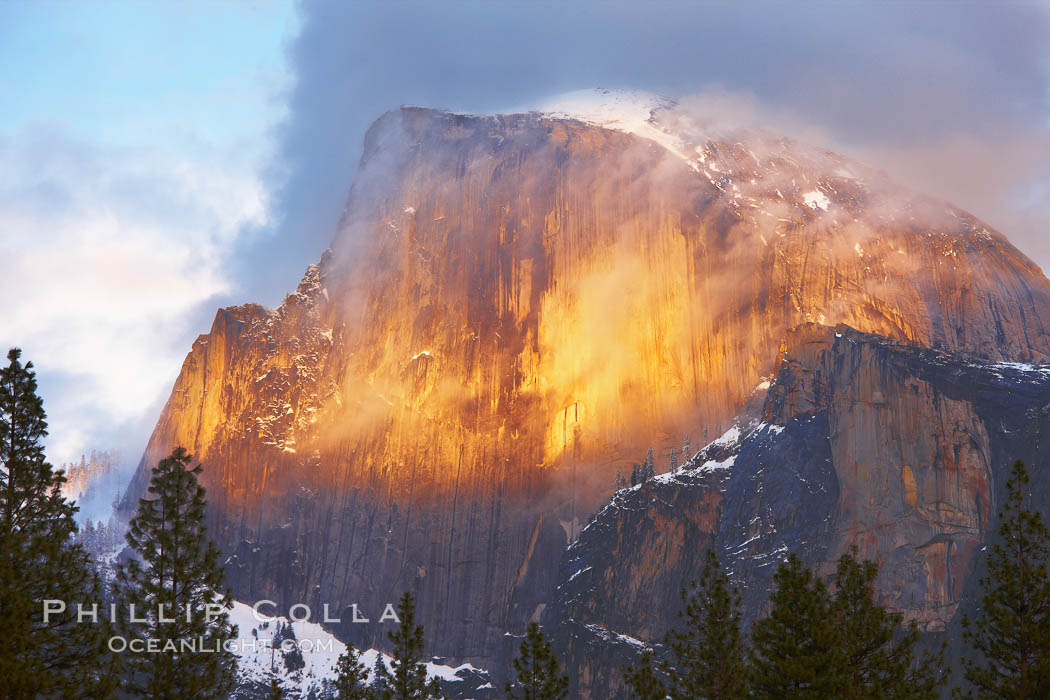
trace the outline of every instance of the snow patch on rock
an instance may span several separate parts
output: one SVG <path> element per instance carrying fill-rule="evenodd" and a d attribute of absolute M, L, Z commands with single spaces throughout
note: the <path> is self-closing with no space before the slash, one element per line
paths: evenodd
<path fill-rule="evenodd" d="M 570 92 L 556 97 L 540 105 L 536 110 L 552 118 L 571 119 L 606 128 L 632 134 L 654 142 L 688 163 L 695 171 L 701 170 L 686 152 L 686 145 L 680 137 L 661 127 L 654 118 L 655 112 L 676 107 L 675 101 L 642 91 L 630 90 L 614 90 L 600 88 Z M 699 155 L 704 156 L 700 149 L 696 149 Z M 707 158 L 701 157 L 700 164 Z"/>
<path fill-rule="evenodd" d="M 824 193 L 818 190 L 813 190 L 802 194 L 804 204 L 813 209 L 820 209 L 827 212 L 830 202 L 830 201 Z"/>
<path fill-rule="evenodd" d="M 241 686 L 255 686 L 269 688 L 270 678 L 276 678 L 283 691 L 291 698 L 304 698 L 321 695 L 325 680 L 334 680 L 339 657 L 346 652 L 347 646 L 319 624 L 305 621 L 295 622 L 281 616 L 258 615 L 262 620 L 257 619 L 251 605 L 236 601 L 230 613 L 230 621 L 238 627 L 238 641 L 234 649 L 238 660 L 238 681 Z M 488 673 L 467 663 L 455 667 L 431 661 L 425 664 L 428 677 L 438 678 L 443 683 L 457 684 L 466 683 L 472 679 L 488 679 Z M 303 668 L 293 671 L 287 667 L 280 644 L 273 641 L 279 624 L 283 627 L 290 624 L 295 637 L 294 648 L 300 652 L 304 664 Z M 361 652 L 360 660 L 368 672 L 367 682 L 371 683 L 377 656 L 382 656 L 382 660 L 388 671 L 393 671 L 392 658 L 372 648 Z M 477 697 L 490 697 L 483 693 Z"/>

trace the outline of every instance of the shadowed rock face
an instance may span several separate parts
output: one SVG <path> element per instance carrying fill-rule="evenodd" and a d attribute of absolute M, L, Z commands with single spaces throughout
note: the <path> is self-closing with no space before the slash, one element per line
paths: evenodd
<path fill-rule="evenodd" d="M 978 555 L 995 529 L 996 506 L 1012 461 L 1021 458 L 1037 470 L 1032 502 L 1050 512 L 1045 480 L 1037 478 L 1050 452 L 1050 367 L 986 362 L 967 355 L 945 353 L 857 332 L 844 326 L 833 329 L 810 324 L 791 333 L 761 411 L 744 412 L 730 436 L 703 449 L 678 475 L 663 474 L 635 489 L 620 491 L 584 530 L 563 561 L 557 603 L 548 608 L 546 617 L 580 678 L 592 679 L 577 690 L 591 697 L 614 697 L 621 687 L 619 666 L 635 652 L 630 638 L 659 642 L 677 616 L 680 588 L 699 575 L 704 549 L 714 547 L 742 594 L 746 619 L 762 614 L 774 566 L 789 550 L 826 577 L 832 576 L 836 559 L 852 546 L 881 566 L 877 584 L 881 601 L 928 631 L 944 631 L 957 617 L 960 606 L 973 601 Z M 655 563 L 661 551 L 686 552 Z"/>
<path fill-rule="evenodd" d="M 709 428 L 721 433 L 759 383 L 774 372 L 786 330 L 808 321 L 842 322 L 865 331 L 1001 361 L 1050 358 L 1050 283 L 1005 239 L 962 211 L 902 192 L 841 157 L 764 136 L 745 142 L 677 135 L 667 144 L 578 121 L 535 114 L 481 117 L 408 108 L 383 116 L 368 133 L 362 164 L 332 248 L 275 311 L 251 304 L 222 310 L 188 355 L 124 502 L 126 512 L 145 490 L 150 467 L 179 444 L 204 461 L 211 532 L 230 557 L 227 574 L 238 598 L 380 611 L 404 589 L 416 592 L 432 653 L 486 662 L 499 652 L 505 630 L 518 630 L 550 604 L 562 549 L 612 489 L 614 475 L 656 445 L 658 455 Z M 956 499 L 982 482 L 980 456 L 991 438 L 972 429 L 972 441 L 953 434 L 941 442 L 903 447 L 896 481 L 938 528 L 970 531 L 989 506 Z M 926 543 L 929 588 L 949 605 L 955 574 L 936 567 L 971 557 L 968 541 Z M 859 542 L 888 507 L 859 494 L 848 509 Z M 923 393 L 906 395 L 918 413 L 935 407 L 948 421 L 973 424 L 966 408 Z M 927 480 L 925 457 L 950 454 L 959 476 L 954 484 Z M 383 642 L 381 627 L 347 624 L 337 631 L 357 643 Z M 783 401 L 804 406 L 822 399 L 803 384 Z M 688 542 L 707 516 L 699 513 L 674 536 Z M 667 541 L 668 552 L 688 566 L 695 556 Z M 861 463 L 843 483 L 867 486 Z M 865 460 L 866 443 L 836 448 Z M 873 412 L 851 418 L 861 426 L 878 421 Z M 674 120 L 652 120 L 667 136 Z M 638 568 L 658 563 L 641 556 Z"/>

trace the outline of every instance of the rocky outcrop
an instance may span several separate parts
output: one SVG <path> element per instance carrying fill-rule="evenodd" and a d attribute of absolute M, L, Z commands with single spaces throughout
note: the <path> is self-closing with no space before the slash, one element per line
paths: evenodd
<path fill-rule="evenodd" d="M 717 434 L 727 427 L 756 385 L 773 373 L 786 330 L 806 321 L 840 322 L 889 337 L 999 360 L 1029 361 L 1050 358 L 1050 282 L 1000 235 L 959 209 L 902 192 L 844 158 L 762 135 L 746 141 L 693 134 L 667 114 L 655 112 L 642 136 L 563 115 L 469 116 L 408 107 L 382 117 L 368 133 L 361 166 L 333 247 L 275 311 L 250 304 L 219 311 L 210 332 L 195 341 L 123 503 L 129 511 L 146 487 L 150 467 L 179 444 L 204 461 L 211 531 L 229 557 L 228 576 L 239 599 L 380 609 L 405 589 L 416 592 L 432 653 L 490 666 L 507 630 L 517 631 L 551 604 L 561 552 L 611 490 L 615 475 L 655 445 L 658 455 L 709 428 Z M 936 504 L 965 486 L 927 483 L 919 447 L 907 455 L 916 503 L 945 528 L 968 528 L 978 506 L 949 513 Z M 670 530 L 651 542 L 688 567 L 695 556 L 667 540 L 709 527 L 707 511 L 693 511 L 685 523 L 672 523 L 672 507 L 649 514 Z M 939 442 L 936 450 L 959 450 L 960 478 L 976 479 L 982 435 L 972 445 Z M 365 647 L 384 642 L 380 631 L 346 624 L 338 633 Z M 852 505 L 860 540 L 868 517 L 886 508 L 860 500 Z M 712 497 L 706 508 L 740 508 L 731 489 Z M 954 404 L 936 404 L 948 421 L 969 420 Z M 817 401 L 801 390 L 787 402 Z M 945 546 L 931 543 L 931 563 Z M 638 567 L 658 564 L 641 556 Z"/>
<path fill-rule="evenodd" d="M 699 574 L 702 551 L 713 546 L 742 593 L 746 618 L 755 619 L 766 604 L 773 568 L 787 552 L 796 552 L 822 575 L 831 577 L 837 557 L 852 547 L 881 566 L 877 585 L 882 602 L 930 632 L 945 630 L 958 616 L 959 607 L 973 597 L 976 559 L 995 527 L 996 508 L 1009 466 L 1022 458 L 1036 469 L 1034 503 L 1050 512 L 1046 480 L 1037 478 L 1050 452 L 1050 367 L 980 361 L 971 356 L 938 351 L 838 327 L 807 326 L 790 333 L 759 419 L 745 416 L 727 437 L 705 448 L 677 475 L 663 474 L 636 488 L 619 492 L 584 530 L 563 561 L 557 601 L 545 616 L 580 679 L 593 679 L 576 689 L 584 697 L 615 697 L 622 684 L 618 666 L 606 662 L 625 652 L 622 644 L 601 645 L 587 630 L 600 629 L 611 639 L 661 640 L 679 607 L 679 590 Z M 664 504 L 675 504 L 667 521 L 650 516 Z M 688 552 L 661 560 L 659 551 Z"/>

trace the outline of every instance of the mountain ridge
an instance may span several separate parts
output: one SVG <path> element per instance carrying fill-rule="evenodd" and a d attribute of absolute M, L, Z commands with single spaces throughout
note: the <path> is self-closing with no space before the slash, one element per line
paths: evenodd
<path fill-rule="evenodd" d="M 806 326 L 796 329 L 788 338 L 775 379 L 760 406 L 745 412 L 729 437 L 707 445 L 676 474 L 665 474 L 617 493 L 563 556 L 556 601 L 543 614 L 582 697 L 624 698 L 619 666 L 631 663 L 638 647 L 659 644 L 678 613 L 680 588 L 698 575 L 706 548 L 714 549 L 742 596 L 745 625 L 764 613 L 775 565 L 792 551 L 825 580 L 832 578 L 837 558 L 851 547 L 881 566 L 875 589 L 881 603 L 935 636 L 950 630 L 951 655 L 960 654 L 960 611 L 972 612 L 978 597 L 979 553 L 994 537 L 996 511 L 1012 461 L 1023 458 L 1038 476 L 1046 468 L 1039 458 L 1050 452 L 1050 365 L 987 364 L 970 357 L 890 340 L 844 327 Z M 1044 479 L 1032 488 L 1032 503 L 1048 516 L 1048 489 Z"/>
<path fill-rule="evenodd" d="M 504 633 L 518 631 L 553 603 L 561 553 L 613 488 L 614 476 L 655 446 L 659 455 L 688 436 L 728 429 L 758 384 L 773 374 L 790 329 L 807 322 L 841 323 L 886 337 L 1000 361 L 1041 361 L 1050 358 L 1050 282 L 1002 236 L 968 214 L 927 199 L 895 200 L 903 195 L 834 172 L 843 162 L 829 160 L 818 174 L 775 142 L 766 151 L 735 142 L 687 143 L 696 155 L 690 163 L 643 138 L 575 120 L 533 114 L 470 116 L 407 107 L 382 116 L 368 132 L 361 165 L 333 245 L 276 310 L 247 305 L 221 310 L 190 351 L 123 502 L 132 509 L 154 463 L 179 444 L 203 460 L 209 496 L 209 528 L 230 558 L 229 577 L 239 600 L 382 605 L 394 591 L 414 591 L 433 653 L 492 667 L 501 660 Z M 337 632 L 366 649 L 376 641 L 344 628 Z"/>

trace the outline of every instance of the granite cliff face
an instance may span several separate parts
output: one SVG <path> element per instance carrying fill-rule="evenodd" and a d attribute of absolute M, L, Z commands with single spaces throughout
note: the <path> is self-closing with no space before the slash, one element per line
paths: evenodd
<path fill-rule="evenodd" d="M 369 131 L 358 175 L 332 248 L 275 311 L 252 305 L 223 309 L 190 350 L 124 502 L 129 510 L 148 482 L 149 468 L 179 444 L 204 462 L 212 533 L 231 557 L 227 573 L 238 598 L 381 608 L 405 589 L 416 592 L 432 653 L 486 663 L 499 653 L 505 631 L 516 631 L 552 603 L 561 552 L 611 491 L 615 474 L 656 446 L 658 454 L 690 435 L 724 431 L 762 380 L 775 372 L 784 336 L 801 322 L 844 323 L 863 331 L 994 360 L 1038 361 L 1050 358 L 1050 282 L 1000 235 L 961 210 L 902 191 L 847 159 L 767 135 L 705 136 L 666 104 L 631 118 L 562 113 L 470 116 L 409 107 L 383 116 Z M 982 477 L 979 455 L 990 438 L 974 429 L 972 443 L 956 435 L 901 455 L 915 485 L 904 488 L 938 529 L 973 528 L 989 505 L 959 501 Z M 676 534 L 664 544 L 686 570 L 697 557 L 696 534 L 714 522 L 708 509 L 672 523 L 675 499 L 662 516 Z M 861 540 L 887 507 L 859 495 L 848 511 Z M 934 396 L 908 395 L 915 412 L 937 409 L 950 421 L 972 421 L 964 408 Z M 955 485 L 927 480 L 925 457 L 951 453 L 960 476 Z M 950 604 L 954 576 L 937 571 L 916 607 L 925 616 L 927 598 Z M 929 562 L 971 557 L 971 542 L 928 545 Z M 781 403 L 799 411 L 824 397 L 803 380 Z M 746 508 L 729 488 L 706 501 L 706 509 Z M 345 624 L 339 634 L 370 647 L 380 633 Z M 850 485 L 863 489 L 870 478 L 859 460 Z M 636 571 L 658 563 L 638 554 Z M 879 414 L 852 417 L 866 426 Z"/>
<path fill-rule="evenodd" d="M 661 641 L 680 606 L 679 589 L 699 574 L 702 551 L 714 547 L 742 593 L 746 618 L 755 619 L 766 604 L 773 568 L 786 552 L 796 552 L 821 575 L 831 577 L 835 560 L 852 546 L 881 566 L 877 585 L 882 602 L 933 633 L 955 623 L 960 606 L 974 600 L 976 558 L 995 528 L 996 507 L 1012 461 L 1019 458 L 1034 466 L 1037 483 L 1050 449 L 1050 366 L 984 362 L 968 355 L 946 353 L 854 331 L 810 325 L 790 333 L 762 410 L 745 413 L 727 435 L 704 449 L 676 475 L 663 474 L 635 488 L 619 491 L 566 552 L 556 602 L 545 613 L 581 682 L 577 692 L 586 697 L 614 697 L 620 689 L 619 663 L 628 663 L 633 645 Z M 1032 502 L 1047 505 L 1045 483 L 1036 486 Z M 660 555 L 685 550 L 689 557 Z"/>

